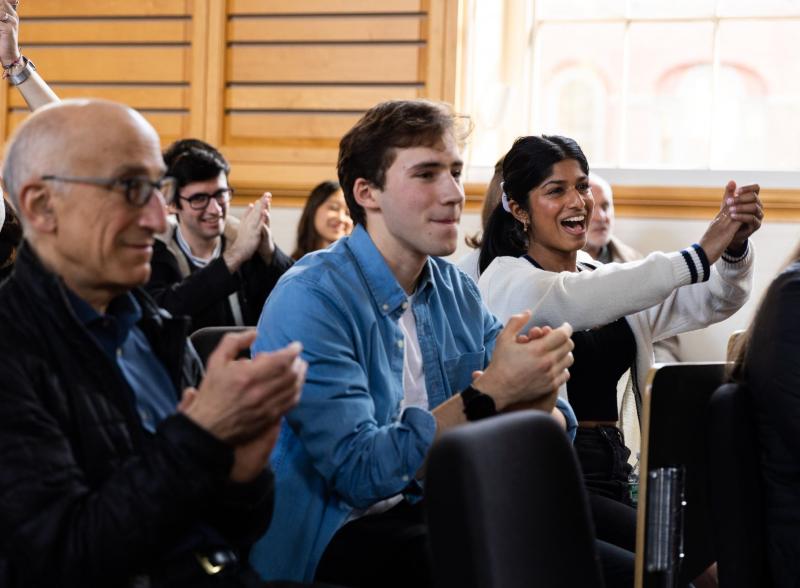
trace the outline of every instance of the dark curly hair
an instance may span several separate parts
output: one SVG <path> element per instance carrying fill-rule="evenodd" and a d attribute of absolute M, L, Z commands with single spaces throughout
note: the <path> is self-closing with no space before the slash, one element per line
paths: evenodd
<path fill-rule="evenodd" d="M 181 208 L 178 191 L 186 185 L 194 182 L 215 179 L 222 171 L 228 177 L 230 170 L 230 165 L 221 153 L 215 148 L 206 142 L 196 139 L 183 139 L 173 143 L 164 151 L 163 156 L 167 169 L 166 175 L 176 178 L 177 182 L 177 188 L 173 203 L 177 208 Z"/>

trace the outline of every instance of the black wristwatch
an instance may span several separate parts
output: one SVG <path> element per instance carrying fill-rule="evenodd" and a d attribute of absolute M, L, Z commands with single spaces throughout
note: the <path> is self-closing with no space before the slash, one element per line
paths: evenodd
<path fill-rule="evenodd" d="M 496 406 L 492 397 L 479 391 L 470 385 L 460 393 L 464 406 L 464 412 L 468 421 L 474 421 L 483 419 L 497 414 Z"/>

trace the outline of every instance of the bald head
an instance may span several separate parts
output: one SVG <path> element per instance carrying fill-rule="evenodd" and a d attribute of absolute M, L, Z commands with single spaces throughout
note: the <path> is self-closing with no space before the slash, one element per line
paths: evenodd
<path fill-rule="evenodd" d="M 67 100 L 40 108 L 23 122 L 15 132 L 7 148 L 3 171 L 4 182 L 8 196 L 19 211 L 19 193 L 26 183 L 39 180 L 43 175 L 89 175 L 98 173 L 98 167 L 102 167 L 107 159 L 115 157 L 132 137 L 152 144 L 155 148 L 159 148 L 158 136 L 149 123 L 136 111 L 121 104 L 100 100 Z"/>
<path fill-rule="evenodd" d="M 156 234 L 167 230 L 165 197 L 159 188 L 165 167 L 156 133 L 143 117 L 128 107 L 110 101 L 65 101 L 38 111 L 20 126 L 9 145 L 5 165 L 5 180 L 23 223 L 26 239 L 46 269 L 61 277 L 70 290 L 102 313 L 114 297 L 146 282 L 150 274 L 150 261 Z M 134 186 L 151 187 L 146 199 L 131 197 Z"/>
<path fill-rule="evenodd" d="M 590 172 L 589 183 L 595 203 L 587 235 L 587 243 L 584 249 L 590 253 L 593 257 L 597 257 L 602 249 L 607 245 L 612 236 L 614 217 L 614 211 L 612 191 L 610 184 L 603 178 Z"/>

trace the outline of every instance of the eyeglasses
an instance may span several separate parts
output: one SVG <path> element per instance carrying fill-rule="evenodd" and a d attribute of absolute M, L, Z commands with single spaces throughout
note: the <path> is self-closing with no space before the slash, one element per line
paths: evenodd
<path fill-rule="evenodd" d="M 175 178 L 167 176 L 155 181 L 145 177 L 117 178 L 71 177 L 52 175 L 43 175 L 40 180 L 49 181 L 56 181 L 68 183 L 76 183 L 99 186 L 109 190 L 122 189 L 127 202 L 134 207 L 144 207 L 149 201 L 155 190 L 159 191 L 168 203 L 173 197 L 176 191 L 176 182 Z"/>
<path fill-rule="evenodd" d="M 197 193 L 187 197 L 179 196 L 179 199 L 187 201 L 191 209 L 196 210 L 205 210 L 213 197 L 220 207 L 221 207 L 229 203 L 234 192 L 233 188 L 228 187 L 226 188 L 221 188 L 210 194 L 208 193 Z"/>

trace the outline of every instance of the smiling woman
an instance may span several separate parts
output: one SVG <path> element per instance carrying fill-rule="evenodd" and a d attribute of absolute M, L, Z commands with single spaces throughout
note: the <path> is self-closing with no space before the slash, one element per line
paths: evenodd
<path fill-rule="evenodd" d="M 307 253 L 327 247 L 340 238 L 350 233 L 353 225 L 341 188 L 337 182 L 331 181 L 323 181 L 312 189 L 304 207 L 298 225 L 296 246 L 291 256 L 295 261 Z"/>
<path fill-rule="evenodd" d="M 504 200 L 492 213 L 485 232 L 481 255 L 479 288 L 488 307 L 501 321 L 527 309 L 533 309 L 533 324 L 552 328 L 566 321 L 573 325 L 574 359 L 566 392 L 580 422 L 575 444 L 586 481 L 599 538 L 632 552 L 635 545 L 635 514 L 628 491 L 628 478 L 632 471 L 627 459 L 639 449 L 638 410 L 647 370 L 653 362 L 653 342 L 686 331 L 701 328 L 730 316 L 746 301 L 751 287 L 753 255 L 747 239 L 760 226 L 763 215 L 756 185 L 737 188 L 733 181 L 726 186 L 721 209 L 697 244 L 675 253 L 654 253 L 639 262 L 603 264 L 578 257 L 587 240 L 587 229 L 595 204 L 589 185 L 589 165 L 581 149 L 574 140 L 557 136 L 533 136 L 517 139 L 503 162 Z M 680 288 L 690 284 L 699 284 L 693 288 Z"/>

